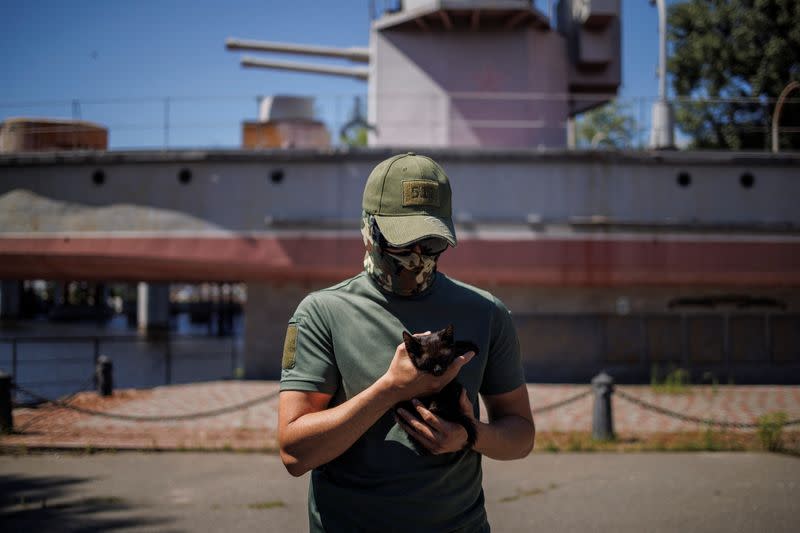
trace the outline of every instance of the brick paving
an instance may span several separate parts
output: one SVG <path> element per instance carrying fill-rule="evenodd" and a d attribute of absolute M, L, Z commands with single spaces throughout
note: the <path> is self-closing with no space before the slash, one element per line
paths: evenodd
<path fill-rule="evenodd" d="M 140 416 L 168 416 L 210 411 L 266 397 L 265 401 L 233 412 L 189 420 L 135 422 L 94 416 L 56 407 L 48 404 L 35 409 L 19 408 L 14 411 L 15 434 L 0 436 L 0 446 L 142 449 L 216 449 L 275 450 L 276 444 L 278 382 L 271 381 L 221 381 L 159 387 L 145 390 L 119 390 L 110 398 L 102 398 L 91 392 L 83 392 L 70 399 L 70 405 L 116 414 Z M 691 416 L 744 423 L 753 423 L 759 415 L 774 411 L 785 411 L 790 419 L 800 418 L 800 386 L 746 386 L 692 387 L 680 394 L 656 393 L 651 387 L 625 385 L 617 388 L 648 403 Z M 646 410 L 615 395 L 613 401 L 615 430 L 620 433 L 636 434 L 703 430 L 703 426 Z M 591 431 L 593 399 L 591 394 L 556 409 L 536 414 L 537 431 Z M 589 385 L 565 385 L 529 384 L 528 389 L 534 411 L 589 390 Z"/>

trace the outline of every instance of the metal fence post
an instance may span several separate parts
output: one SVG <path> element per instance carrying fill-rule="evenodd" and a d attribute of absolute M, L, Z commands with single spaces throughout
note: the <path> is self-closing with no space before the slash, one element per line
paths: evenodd
<path fill-rule="evenodd" d="M 11 376 L 0 371 L 0 433 L 11 433 L 13 430 L 13 421 L 12 408 L 11 387 L 12 378 Z"/>
<path fill-rule="evenodd" d="M 12 373 L 13 377 L 18 375 L 17 369 L 18 363 L 18 341 L 15 337 L 12 341 Z"/>
<path fill-rule="evenodd" d="M 113 393 L 113 365 L 109 357 L 101 354 L 97 359 L 95 371 L 96 375 L 97 393 L 102 396 L 111 396 Z"/>
<path fill-rule="evenodd" d="M 613 427 L 613 417 L 611 405 L 611 398 L 614 388 L 614 379 L 603 371 L 591 380 L 592 387 L 595 396 L 594 401 L 592 432 L 593 439 L 600 440 L 611 440 L 615 439 Z"/>
<path fill-rule="evenodd" d="M 171 337 L 168 332 L 165 337 L 165 385 L 171 385 L 172 365 L 171 342 Z"/>
<path fill-rule="evenodd" d="M 236 336 L 232 331 L 231 338 L 231 376 L 234 380 L 238 378 L 237 373 L 237 355 Z"/>

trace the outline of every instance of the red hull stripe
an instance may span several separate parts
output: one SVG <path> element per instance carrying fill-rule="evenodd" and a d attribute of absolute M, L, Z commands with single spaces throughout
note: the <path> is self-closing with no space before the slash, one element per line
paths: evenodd
<path fill-rule="evenodd" d="M 720 285 L 800 286 L 800 242 L 757 240 L 626 240 L 610 237 L 606 240 L 545 238 L 532 240 L 463 240 L 459 247 L 443 254 L 440 264 L 441 270 L 467 282 L 558 286 L 663 285 L 689 284 Z M 225 280 L 258 281 L 332 281 L 352 275 L 361 269 L 363 246 L 359 237 L 286 236 L 235 237 L 176 237 L 0 238 L 0 279 L 45 279 L 219 281 Z"/>

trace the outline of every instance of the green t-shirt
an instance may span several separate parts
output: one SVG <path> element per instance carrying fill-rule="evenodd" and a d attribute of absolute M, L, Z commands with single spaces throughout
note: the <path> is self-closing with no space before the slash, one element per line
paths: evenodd
<path fill-rule="evenodd" d="M 387 371 L 404 329 L 412 333 L 439 330 L 452 322 L 457 340 L 471 340 L 481 351 L 461 370 L 456 380 L 465 386 L 478 416 L 477 392 L 488 395 L 507 393 L 524 383 L 517 335 L 507 308 L 489 293 L 438 274 L 429 290 L 414 297 L 402 297 L 382 291 L 364 272 L 335 286 L 310 294 L 302 301 L 290 321 L 286 344 L 291 346 L 282 363 L 281 390 L 321 392 L 333 395 L 330 406 L 339 405 L 366 389 Z M 481 455 L 471 450 L 432 456 L 418 454 L 390 410 L 341 456 L 312 471 L 309 494 L 310 531 L 401 531 L 406 532 L 489 531 L 483 501 Z"/>

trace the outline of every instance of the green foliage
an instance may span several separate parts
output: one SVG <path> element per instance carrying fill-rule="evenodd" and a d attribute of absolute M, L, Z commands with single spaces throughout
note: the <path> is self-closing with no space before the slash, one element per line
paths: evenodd
<path fill-rule="evenodd" d="M 545 450 L 552 453 L 558 453 L 560 450 L 558 444 L 553 441 L 548 441 L 546 445 L 544 447 Z"/>
<path fill-rule="evenodd" d="M 577 120 L 576 143 L 579 148 L 602 148 L 619 149 L 632 147 L 636 134 L 636 122 L 630 114 L 629 108 L 624 105 L 620 105 L 615 101 L 613 101 L 585 113 Z"/>
<path fill-rule="evenodd" d="M 770 451 L 780 451 L 782 448 L 782 430 L 787 420 L 787 416 L 785 412 L 772 412 L 758 417 L 758 435 L 764 449 Z"/>
<path fill-rule="evenodd" d="M 363 126 L 359 126 L 350 130 L 348 133 L 340 137 L 340 142 L 344 145 L 351 147 L 362 147 L 367 146 L 368 129 Z"/>
<path fill-rule="evenodd" d="M 668 67 L 675 93 L 679 96 L 693 99 L 679 101 L 676 107 L 676 120 L 680 128 L 692 138 L 691 146 L 695 148 L 764 149 L 771 144 L 770 131 L 774 102 L 765 102 L 767 98 L 776 99 L 791 80 L 800 80 L 800 2 L 793 0 L 691 0 L 669 6 L 668 37 L 671 49 Z M 800 126 L 800 103 L 784 105 L 780 122 L 782 126 Z M 800 135 L 788 133 L 780 134 L 780 145 L 784 148 L 800 149 Z M 724 102 L 719 99 L 750 98 L 757 101 Z"/>

